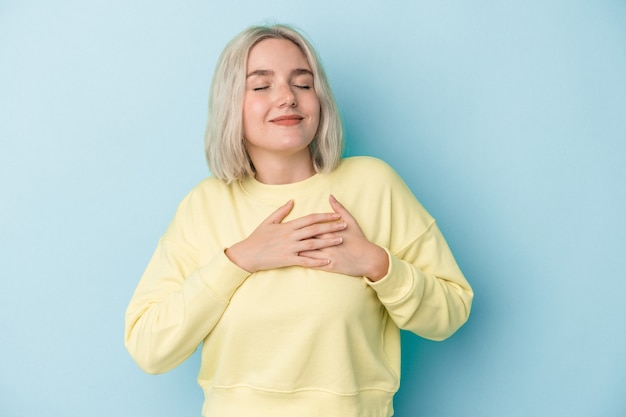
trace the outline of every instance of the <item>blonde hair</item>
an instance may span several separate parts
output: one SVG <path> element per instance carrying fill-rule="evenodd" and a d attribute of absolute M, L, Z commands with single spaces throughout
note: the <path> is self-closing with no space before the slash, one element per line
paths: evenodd
<path fill-rule="evenodd" d="M 310 146 L 315 172 L 329 172 L 336 168 L 340 160 L 343 147 L 343 132 L 339 112 L 323 68 L 315 50 L 309 41 L 292 27 L 280 24 L 264 26 L 251 26 L 240 33 L 227 44 L 219 59 L 214 73 L 209 96 L 208 120 L 205 135 L 205 149 L 208 166 L 214 176 L 228 182 L 254 175 L 254 169 L 246 151 L 243 139 L 243 128 L 242 113 L 245 88 L 247 62 L 249 51 L 259 42 L 266 39 L 286 39 L 298 46 L 308 61 L 314 75 L 314 85 L 320 104 L 320 120 L 316 135 Z"/>

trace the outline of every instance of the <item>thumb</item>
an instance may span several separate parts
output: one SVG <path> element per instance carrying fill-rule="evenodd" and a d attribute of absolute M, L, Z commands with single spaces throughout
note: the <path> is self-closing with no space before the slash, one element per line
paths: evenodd
<path fill-rule="evenodd" d="M 349 211 L 331 194 L 329 198 L 329 201 L 332 209 L 341 216 L 341 218 L 349 223 L 357 223 L 356 221 Z"/>
<path fill-rule="evenodd" d="M 342 215 L 347 212 L 347 211 L 341 203 L 331 194 L 329 197 L 329 202 L 331 206 L 331 207 L 335 212 L 340 214 Z"/>
<path fill-rule="evenodd" d="M 287 203 L 280 207 L 267 217 L 263 222 L 263 224 L 277 224 L 282 222 L 286 216 L 290 213 L 294 206 L 294 201 L 290 199 Z"/>

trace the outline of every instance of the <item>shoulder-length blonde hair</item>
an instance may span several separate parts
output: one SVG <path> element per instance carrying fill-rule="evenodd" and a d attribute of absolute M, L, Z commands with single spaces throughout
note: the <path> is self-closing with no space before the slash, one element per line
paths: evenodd
<path fill-rule="evenodd" d="M 247 61 L 250 49 L 261 41 L 267 39 L 285 39 L 291 41 L 300 48 L 311 66 L 314 78 L 314 86 L 320 102 L 320 120 L 316 135 L 310 146 L 315 172 L 330 172 L 339 164 L 343 147 L 343 132 L 339 112 L 323 68 L 315 50 L 309 41 L 301 34 L 288 25 L 271 25 L 269 26 L 253 26 L 246 29 L 230 41 L 222 52 L 215 69 L 209 96 L 208 120 L 205 135 L 205 149 L 208 166 L 214 176 L 228 182 L 254 175 L 254 169 L 246 151 L 243 138 L 243 128 L 242 113 L 245 88 Z"/>

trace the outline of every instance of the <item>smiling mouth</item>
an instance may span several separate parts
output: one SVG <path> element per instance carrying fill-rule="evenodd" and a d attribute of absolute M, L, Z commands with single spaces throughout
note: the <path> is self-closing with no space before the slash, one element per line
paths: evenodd
<path fill-rule="evenodd" d="M 291 126 L 295 125 L 299 123 L 303 120 L 303 116 L 293 115 L 284 115 L 286 116 L 281 116 L 270 120 L 270 122 L 283 126 Z"/>

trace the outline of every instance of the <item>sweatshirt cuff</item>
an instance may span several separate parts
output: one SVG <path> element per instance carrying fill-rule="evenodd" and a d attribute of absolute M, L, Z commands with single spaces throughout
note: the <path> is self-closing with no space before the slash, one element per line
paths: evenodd
<path fill-rule="evenodd" d="M 225 255 L 224 251 L 221 251 L 206 265 L 200 268 L 199 272 L 202 280 L 209 289 L 215 298 L 227 304 L 235 292 L 250 274 L 249 272 L 241 268 L 235 264 Z"/>
<path fill-rule="evenodd" d="M 387 254 L 389 262 L 389 266 L 388 273 L 382 278 L 375 282 L 365 279 L 365 280 L 376 293 L 381 302 L 387 305 L 397 303 L 410 296 L 414 293 L 414 288 L 418 283 L 418 278 L 408 263 L 403 261 L 390 253 L 387 248 L 383 248 Z"/>

